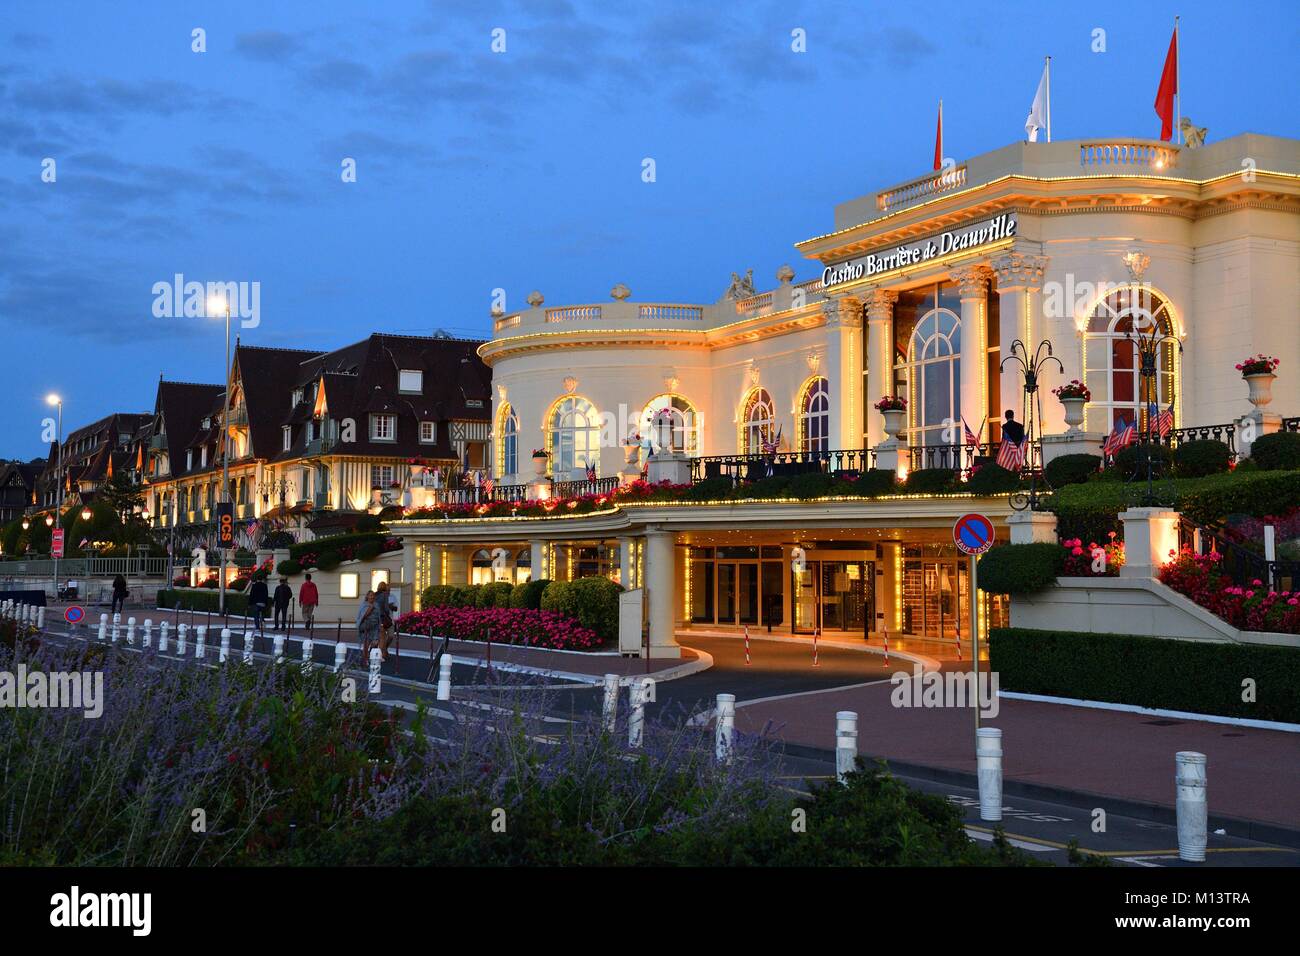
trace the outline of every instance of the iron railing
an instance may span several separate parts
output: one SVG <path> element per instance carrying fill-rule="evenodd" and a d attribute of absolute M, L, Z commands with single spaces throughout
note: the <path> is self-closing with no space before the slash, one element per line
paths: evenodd
<path fill-rule="evenodd" d="M 959 471 L 963 477 L 968 477 L 975 466 L 986 463 L 995 463 L 1001 443 L 986 442 L 978 444 L 948 444 L 912 446 L 908 449 L 910 471 L 933 469 Z M 1026 444 L 1026 455 L 1019 472 L 1025 474 L 1041 471 L 1041 445 L 1036 441 Z"/>
<path fill-rule="evenodd" d="M 1276 558 L 1270 562 L 1265 556 L 1262 542 L 1250 541 L 1224 527 L 1199 525 L 1184 516 L 1180 516 L 1179 529 L 1179 548 L 1189 548 L 1194 554 L 1205 555 L 1214 552 L 1220 555 L 1219 569 L 1237 586 L 1248 587 L 1259 581 L 1273 590 L 1295 592 L 1300 586 L 1300 561 Z"/>
<path fill-rule="evenodd" d="M 134 577 L 163 577 L 166 573 L 169 560 L 165 557 L 94 557 L 90 558 L 62 558 L 57 561 L 58 577 L 62 580 L 68 578 L 113 576 L 118 574 Z M 42 558 L 27 560 L 9 560 L 0 562 L 0 578 L 17 577 L 49 577 L 55 573 L 55 560 Z M 173 561 L 174 573 L 183 573 L 188 567 L 188 561 Z"/>
<path fill-rule="evenodd" d="M 1294 417 L 1292 418 L 1283 418 L 1281 425 L 1282 431 L 1291 432 L 1300 432 L 1300 417 Z"/>
<path fill-rule="evenodd" d="M 599 495 L 610 494 L 619 487 L 619 478 L 615 476 L 593 480 L 553 482 L 552 487 L 552 497 L 560 498 L 577 497 L 585 495 Z"/>
<path fill-rule="evenodd" d="M 846 449 L 839 450 L 784 452 L 769 454 L 706 456 L 693 458 L 691 462 L 691 476 L 694 483 L 717 478 L 726 478 L 734 481 L 754 481 L 770 477 L 792 477 L 808 473 L 857 474 L 875 467 L 876 453 L 870 449 Z"/>
<path fill-rule="evenodd" d="M 1172 448 L 1189 441 L 1198 440 L 1213 440 L 1223 442 L 1229 449 L 1232 460 L 1237 460 L 1238 454 L 1236 446 L 1236 423 L 1217 424 L 1172 429 L 1164 438 L 1156 436 L 1157 441 Z M 1142 441 L 1146 435 L 1139 435 L 1138 442 Z"/>

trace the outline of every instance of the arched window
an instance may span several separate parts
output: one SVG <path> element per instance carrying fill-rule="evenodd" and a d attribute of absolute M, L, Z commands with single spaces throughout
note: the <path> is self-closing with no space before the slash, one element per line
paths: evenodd
<path fill-rule="evenodd" d="M 518 551 L 515 557 L 515 583 L 525 583 L 531 580 L 531 549 L 527 546 Z"/>
<path fill-rule="evenodd" d="M 519 420 L 510 404 L 503 404 L 499 416 L 497 473 L 499 477 L 518 474 L 518 454 Z"/>
<path fill-rule="evenodd" d="M 800 450 L 806 452 L 825 452 L 830 450 L 829 426 L 830 401 L 828 380 L 822 376 L 808 380 L 804 388 L 800 408 L 799 426 Z"/>
<path fill-rule="evenodd" d="M 1110 432 L 1120 420 L 1145 428 L 1148 403 L 1164 408 L 1173 403 L 1178 348 L 1174 318 L 1168 303 L 1148 286 L 1133 285 L 1119 288 L 1096 303 L 1088 319 L 1084 346 L 1085 382 L 1092 396 L 1088 409 L 1088 428 Z M 1147 338 L 1167 336 L 1155 349 L 1154 393 L 1146 394 L 1143 390 L 1135 331 Z"/>
<path fill-rule="evenodd" d="M 552 474 L 565 478 L 575 468 L 599 467 L 599 446 L 600 432 L 598 415 L 593 405 L 585 399 L 573 396 L 560 399 L 553 407 L 549 423 L 549 430 L 552 458 Z"/>
<path fill-rule="evenodd" d="M 960 417 L 960 379 L 961 317 L 949 308 L 935 307 L 926 312 L 917 322 L 909 341 L 906 364 L 909 384 L 910 445 L 953 444 L 951 433 L 944 435 Z"/>
<path fill-rule="evenodd" d="M 657 451 L 660 444 L 659 420 L 667 420 L 670 424 L 669 438 L 673 450 L 683 451 L 691 455 L 697 454 L 699 446 L 699 419 L 693 406 L 686 398 L 671 394 L 663 394 L 651 400 L 644 408 L 638 423 L 643 448 L 648 446 Z"/>
<path fill-rule="evenodd" d="M 484 584 L 493 582 L 495 579 L 491 552 L 486 549 L 481 549 L 474 552 L 471 559 L 471 584 Z"/>
<path fill-rule="evenodd" d="M 752 389 L 748 394 L 742 407 L 741 424 L 741 453 L 746 454 L 761 454 L 763 443 L 772 441 L 775 436 L 775 413 L 774 404 L 768 392 L 761 387 Z"/>

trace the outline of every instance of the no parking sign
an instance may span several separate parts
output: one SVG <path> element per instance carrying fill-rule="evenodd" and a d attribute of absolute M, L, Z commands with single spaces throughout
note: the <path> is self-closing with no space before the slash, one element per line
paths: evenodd
<path fill-rule="evenodd" d="M 65 619 L 69 625 L 76 625 L 84 621 L 85 613 L 82 607 L 74 605 L 67 607 L 64 613 Z"/>
<path fill-rule="evenodd" d="M 993 524 L 986 516 L 976 513 L 970 513 L 959 518 L 955 523 L 953 529 L 953 538 L 958 550 L 967 555 L 972 556 L 982 554 L 993 546 L 995 534 Z"/>

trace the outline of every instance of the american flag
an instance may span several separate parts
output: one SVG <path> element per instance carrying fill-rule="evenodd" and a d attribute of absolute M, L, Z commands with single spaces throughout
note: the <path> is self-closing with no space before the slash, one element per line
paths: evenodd
<path fill-rule="evenodd" d="M 1116 454 L 1134 442 L 1136 437 L 1136 428 L 1134 424 L 1118 420 L 1114 430 L 1105 440 L 1102 447 L 1103 455 L 1108 457 Z"/>
<path fill-rule="evenodd" d="M 491 497 L 494 487 L 494 480 L 489 477 L 484 480 L 482 488 L 485 497 Z"/>
<path fill-rule="evenodd" d="M 971 430 L 963 417 L 962 422 L 964 430 L 964 437 L 965 443 L 969 446 L 979 446 L 979 441 L 978 434 Z M 981 431 L 983 427 L 983 422 L 981 422 Z"/>
<path fill-rule="evenodd" d="M 588 464 L 586 471 L 588 482 L 595 482 L 597 479 L 597 470 L 594 464 Z"/>
<path fill-rule="evenodd" d="M 1158 405 L 1151 403 L 1148 409 L 1149 420 L 1151 421 L 1151 430 L 1156 433 L 1162 438 L 1167 438 L 1172 430 L 1174 422 L 1172 409 L 1171 405 L 1157 412 Z"/>
<path fill-rule="evenodd" d="M 996 460 L 997 465 L 1010 471 L 1018 471 L 1024 465 L 1024 452 L 1023 445 L 1015 443 L 1004 437 L 1001 443 Z"/>

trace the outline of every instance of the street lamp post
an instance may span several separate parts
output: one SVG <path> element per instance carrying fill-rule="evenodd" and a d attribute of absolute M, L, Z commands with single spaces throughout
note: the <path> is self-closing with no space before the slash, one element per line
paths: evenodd
<path fill-rule="evenodd" d="M 1050 340 L 1042 339 L 1031 358 L 1024 343 L 1017 338 L 1012 344 L 1009 356 L 1002 360 L 999 366 L 1000 372 L 1009 361 L 1021 365 L 1023 380 L 1023 404 L 1025 463 L 1029 468 L 1030 487 L 1027 495 L 1019 491 L 1013 492 L 1009 500 L 1015 510 L 1038 510 L 1040 502 L 1038 491 L 1037 468 L 1034 460 L 1036 435 L 1042 415 L 1039 379 L 1045 367 L 1054 361 L 1063 374 L 1063 364 L 1054 356 Z"/>
<path fill-rule="evenodd" d="M 223 407 L 221 428 L 222 476 L 222 503 L 230 503 L 228 462 L 229 438 L 230 375 L 230 332 L 231 316 L 229 294 L 224 295 L 225 333 L 225 361 Z M 220 547 L 219 604 L 219 613 L 224 617 L 225 612 L 226 578 L 228 551 L 225 547 Z M 211 301 L 208 308 L 211 312 Z"/>
<path fill-rule="evenodd" d="M 61 397 L 56 394 L 51 394 L 47 396 L 47 403 L 57 407 L 58 413 L 57 435 L 56 482 L 56 503 L 54 527 L 61 530 L 61 517 L 63 486 L 62 469 L 62 415 L 63 403 Z M 56 553 L 53 557 L 53 580 L 54 598 L 58 600 L 58 563 L 59 559 Z"/>
<path fill-rule="evenodd" d="M 1146 490 L 1142 500 L 1145 507 L 1160 504 L 1153 488 L 1155 466 L 1153 450 L 1160 438 L 1158 424 L 1160 399 L 1158 383 L 1159 365 L 1159 355 L 1162 348 L 1176 346 L 1181 354 L 1183 344 L 1177 337 L 1163 331 L 1156 322 L 1143 317 L 1144 321 L 1134 321 L 1132 330 L 1125 335 L 1134 345 L 1138 360 L 1139 382 L 1139 413 L 1144 405 L 1146 412 L 1144 448 L 1146 479 Z M 1172 394 L 1169 401 L 1172 406 Z"/>

